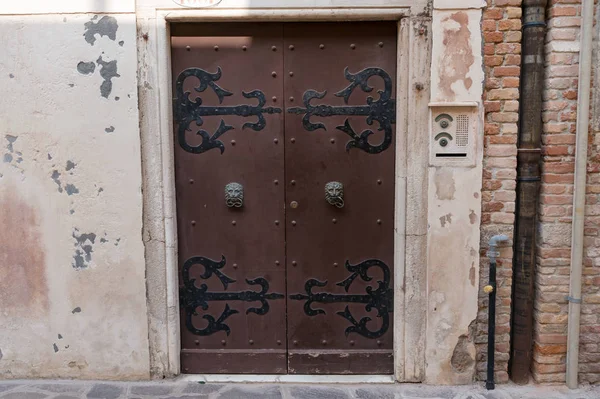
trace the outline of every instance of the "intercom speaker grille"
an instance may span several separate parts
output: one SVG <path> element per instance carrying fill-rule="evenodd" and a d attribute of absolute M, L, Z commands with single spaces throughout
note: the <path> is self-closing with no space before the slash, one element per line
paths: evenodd
<path fill-rule="evenodd" d="M 456 117 L 456 145 L 460 147 L 464 147 L 468 145 L 468 139 L 469 119 L 468 115 L 461 114 Z"/>

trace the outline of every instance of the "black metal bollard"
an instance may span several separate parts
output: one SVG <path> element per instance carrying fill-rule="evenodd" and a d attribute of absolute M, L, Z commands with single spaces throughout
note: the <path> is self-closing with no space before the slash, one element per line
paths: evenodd
<path fill-rule="evenodd" d="M 495 337 L 495 326 L 496 322 L 495 318 L 496 304 L 496 262 L 495 257 L 490 259 L 489 276 L 489 284 L 483 290 L 488 293 L 489 297 L 488 312 L 488 328 L 487 369 L 486 390 L 493 390 L 495 387 L 494 379 Z"/>
<path fill-rule="evenodd" d="M 489 241 L 488 259 L 490 259 L 489 276 L 489 281 L 483 290 L 489 295 L 488 312 L 488 338 L 487 361 L 487 369 L 486 390 L 493 390 L 495 387 L 494 377 L 495 339 L 495 326 L 496 322 L 495 318 L 496 308 L 496 258 L 500 255 L 497 251 L 497 247 L 500 242 L 506 242 L 510 239 L 504 235 L 494 235 Z"/>

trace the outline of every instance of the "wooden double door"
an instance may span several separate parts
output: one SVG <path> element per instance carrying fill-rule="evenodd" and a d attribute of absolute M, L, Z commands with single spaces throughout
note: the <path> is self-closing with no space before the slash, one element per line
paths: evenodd
<path fill-rule="evenodd" d="M 393 22 L 363 22 L 359 23 L 223 23 L 184 24 L 172 26 L 172 55 L 175 162 L 181 321 L 181 360 L 183 373 L 207 373 L 392 374 L 394 181 L 396 100 L 395 95 L 397 28 Z"/>

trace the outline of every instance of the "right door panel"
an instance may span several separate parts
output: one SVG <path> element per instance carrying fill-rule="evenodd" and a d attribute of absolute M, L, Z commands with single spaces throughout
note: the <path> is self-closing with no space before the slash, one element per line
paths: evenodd
<path fill-rule="evenodd" d="M 389 374 L 393 372 L 392 341 L 394 189 L 395 131 L 396 22 L 365 22 L 361 23 L 309 23 L 284 25 L 285 156 L 288 350 L 288 372 L 302 374 Z"/>

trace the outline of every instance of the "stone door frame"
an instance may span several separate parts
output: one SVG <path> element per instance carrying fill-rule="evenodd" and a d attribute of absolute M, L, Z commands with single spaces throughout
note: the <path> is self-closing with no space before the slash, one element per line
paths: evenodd
<path fill-rule="evenodd" d="M 319 5 L 309 9 L 290 8 L 293 4 L 280 8 L 244 8 L 166 9 L 141 5 L 137 10 L 138 52 L 138 83 L 143 172 L 144 219 L 143 236 L 145 247 L 151 373 L 156 378 L 180 374 L 180 335 L 177 264 L 177 238 L 174 178 L 172 97 L 171 88 L 170 24 L 175 22 L 232 21 L 295 21 L 398 20 L 396 160 L 395 226 L 394 253 L 395 270 L 394 299 L 394 379 L 398 381 L 423 381 L 425 369 L 425 334 L 427 307 L 427 272 L 428 134 L 428 110 L 431 55 L 431 18 L 426 10 L 427 3 L 422 1 L 394 1 L 395 5 L 383 7 L 365 7 L 363 2 L 355 1 L 357 7 L 348 6 L 349 1 L 344 1 L 344 7 L 331 7 L 331 1 L 318 0 Z M 299 3 L 291 0 L 286 3 Z"/>

